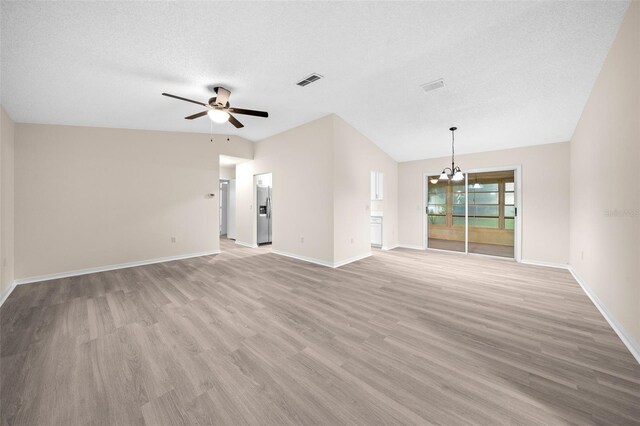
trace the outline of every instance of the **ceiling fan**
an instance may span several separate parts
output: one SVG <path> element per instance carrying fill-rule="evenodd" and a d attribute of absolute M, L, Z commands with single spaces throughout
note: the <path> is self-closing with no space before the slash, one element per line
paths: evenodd
<path fill-rule="evenodd" d="M 162 95 L 173 98 L 201 105 L 207 108 L 207 110 L 185 117 L 185 119 L 192 120 L 203 116 L 208 115 L 213 122 L 222 123 L 228 121 L 237 128 L 241 128 L 245 126 L 230 113 L 247 115 L 268 118 L 268 112 L 261 111 L 238 108 L 232 108 L 228 101 L 231 93 L 228 89 L 221 87 L 214 87 L 214 91 L 217 96 L 209 99 L 208 103 L 201 102 L 170 94 L 166 93 L 162 93 Z"/>

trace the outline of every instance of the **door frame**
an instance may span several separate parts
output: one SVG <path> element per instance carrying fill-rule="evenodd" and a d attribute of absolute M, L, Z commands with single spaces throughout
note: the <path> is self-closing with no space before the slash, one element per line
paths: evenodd
<path fill-rule="evenodd" d="M 514 260 L 521 263 L 522 255 L 522 198 L 523 200 L 522 188 L 521 165 L 514 165 L 512 166 L 503 166 L 467 169 L 463 172 L 465 176 L 465 195 L 466 211 L 468 211 L 468 173 L 478 173 L 508 171 L 514 171 L 515 197 L 515 207 L 517 211 L 514 236 Z M 428 236 L 427 204 L 428 176 L 441 175 L 441 171 L 436 172 L 426 173 L 422 173 L 422 207 L 421 211 L 422 219 L 422 246 L 423 250 L 440 250 L 428 248 Z M 456 253 L 495 257 L 506 259 L 501 257 L 468 252 L 468 215 L 465 216 L 465 251 Z"/>

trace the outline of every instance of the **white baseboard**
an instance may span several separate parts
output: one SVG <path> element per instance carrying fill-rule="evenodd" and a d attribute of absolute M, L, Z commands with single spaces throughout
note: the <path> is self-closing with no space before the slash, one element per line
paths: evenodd
<path fill-rule="evenodd" d="M 338 268 L 340 267 L 348 264 L 371 256 L 373 254 L 370 252 L 366 253 L 364 253 L 342 261 L 334 262 L 332 267 L 334 268 Z"/>
<path fill-rule="evenodd" d="M 242 241 L 236 240 L 235 243 L 236 244 L 238 245 L 247 247 L 252 248 L 257 248 L 258 246 L 259 245 L 244 242 Z"/>
<path fill-rule="evenodd" d="M 295 259 L 316 264 L 323 266 L 329 267 L 333 267 L 332 262 L 304 256 L 287 252 L 272 249 L 271 252 L 275 254 Z"/>
<path fill-rule="evenodd" d="M 417 250 L 425 251 L 424 250 L 424 248 L 422 246 L 412 245 L 400 244 L 395 247 Z"/>
<path fill-rule="evenodd" d="M 153 264 L 185 259 L 211 255 L 220 254 L 219 250 L 211 251 L 187 254 L 132 262 L 123 263 L 83 269 L 43 275 L 21 278 L 15 280 L 15 284 L 19 285 L 37 282 L 88 274 L 113 270 L 122 269 Z"/>
<path fill-rule="evenodd" d="M 365 258 L 371 256 L 370 252 L 347 259 L 342 261 L 334 262 L 313 258 L 291 253 L 277 250 L 270 251 L 275 254 L 307 262 L 316 264 L 327 267 L 333 268 L 337 268 L 345 265 Z"/>
<path fill-rule="evenodd" d="M 12 281 L 10 285 L 0 296 L 0 307 L 5 302 L 17 285 L 16 280 Z"/>
<path fill-rule="evenodd" d="M 383 245 L 381 249 L 384 251 L 392 250 L 401 246 L 397 244 L 394 245 L 390 246 L 385 246 Z"/>
<path fill-rule="evenodd" d="M 523 259 L 519 262 L 523 264 L 524 264 L 554 268 L 563 269 L 569 269 L 569 265 L 567 264 L 549 262 L 530 259 Z"/>
<path fill-rule="evenodd" d="M 622 325 L 617 322 L 604 305 L 581 277 L 577 274 L 571 265 L 568 269 L 571 274 L 606 320 L 634 357 L 639 364 L 640 362 L 640 344 L 634 340 L 624 328 Z"/>

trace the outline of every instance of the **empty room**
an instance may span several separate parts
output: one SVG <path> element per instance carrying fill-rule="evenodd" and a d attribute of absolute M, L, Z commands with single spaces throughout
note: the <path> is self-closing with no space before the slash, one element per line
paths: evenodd
<path fill-rule="evenodd" d="M 363 1 L 41 2 L 0 0 L 0 425 L 275 425 L 640 425 L 640 1 Z"/>

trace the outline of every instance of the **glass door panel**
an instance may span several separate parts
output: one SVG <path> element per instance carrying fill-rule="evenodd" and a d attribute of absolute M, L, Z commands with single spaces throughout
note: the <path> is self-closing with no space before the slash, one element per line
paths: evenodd
<path fill-rule="evenodd" d="M 464 182 L 457 182 L 453 184 L 447 181 L 439 181 L 437 176 L 429 176 L 427 180 L 427 234 L 426 239 L 428 248 L 462 252 L 466 252 L 465 243 L 465 189 Z"/>
<path fill-rule="evenodd" d="M 514 258 L 515 198 L 514 171 L 503 171 L 499 172 L 468 173 L 468 253 L 475 253 Z"/>

